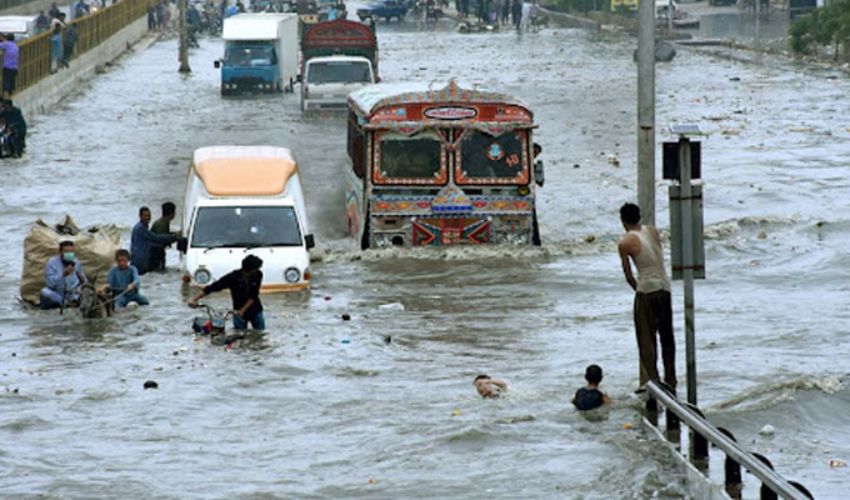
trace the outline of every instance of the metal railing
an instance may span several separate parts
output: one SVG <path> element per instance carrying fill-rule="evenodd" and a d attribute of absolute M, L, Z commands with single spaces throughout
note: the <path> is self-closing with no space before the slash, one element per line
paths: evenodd
<path fill-rule="evenodd" d="M 75 27 L 77 38 L 71 60 L 98 46 L 119 31 L 146 14 L 150 0 L 123 0 L 89 15 L 74 20 L 67 25 Z M 24 41 L 19 44 L 19 70 L 15 91 L 19 92 L 37 83 L 51 73 L 52 48 L 54 32 L 46 31 Z M 65 48 L 60 40 L 59 47 L 60 54 Z M 63 39 L 67 32 L 67 27 L 62 34 Z"/>
<path fill-rule="evenodd" d="M 680 420 L 690 429 L 690 460 L 698 465 L 698 469 L 704 470 L 709 456 L 709 442 L 724 452 L 726 456 L 724 470 L 726 491 L 732 498 L 740 498 L 742 486 L 741 465 L 761 481 L 760 498 L 764 500 L 776 499 L 780 497 L 793 500 L 805 500 L 814 498 L 806 488 L 798 483 L 787 480 L 774 471 L 771 462 L 764 456 L 744 450 L 737 442 L 731 432 L 725 429 L 715 427 L 708 422 L 698 408 L 685 402 L 681 402 L 665 387 L 651 380 L 647 385 L 649 397 L 646 408 L 652 413 L 657 411 L 657 402 L 665 408 L 665 419 L 667 431 L 678 432 Z M 651 422 L 657 427 L 657 415 Z"/>

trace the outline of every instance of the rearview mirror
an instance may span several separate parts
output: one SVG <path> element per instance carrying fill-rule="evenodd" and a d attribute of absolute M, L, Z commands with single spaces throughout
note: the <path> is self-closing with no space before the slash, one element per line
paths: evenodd
<path fill-rule="evenodd" d="M 305 245 L 308 250 L 313 248 L 315 247 L 315 243 L 314 236 L 313 234 L 309 234 L 305 236 Z"/>
<path fill-rule="evenodd" d="M 534 168 L 535 182 L 538 186 L 543 187 L 545 179 L 543 161 L 538 159 L 534 164 Z"/>
<path fill-rule="evenodd" d="M 220 60 L 216 60 L 215 62 L 214 60 L 214 68 L 219 69 L 221 65 L 221 61 Z"/>

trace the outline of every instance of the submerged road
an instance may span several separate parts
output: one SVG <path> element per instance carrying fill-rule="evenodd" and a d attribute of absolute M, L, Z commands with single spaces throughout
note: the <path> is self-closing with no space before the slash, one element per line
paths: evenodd
<path fill-rule="evenodd" d="M 524 97 L 535 111 L 548 179 L 538 201 L 543 248 L 454 248 L 439 252 L 391 250 L 361 254 L 344 236 L 342 169 L 346 167 L 344 122 L 334 117 L 301 118 L 296 95 L 222 100 L 212 63 L 221 53 L 221 41 L 206 38 L 190 57 L 194 72 L 184 79 L 176 71 L 176 41 L 164 41 L 127 59 L 34 126 L 26 159 L 5 162 L 0 169 L 0 226 L 5 244 L 0 252 L 0 399 L 0 494 L 91 498 L 328 497 L 681 498 L 683 481 L 667 455 L 640 430 L 636 396 L 637 356 L 631 321 L 631 293 L 621 276 L 614 243 L 620 232 L 617 207 L 634 197 L 635 70 L 630 39 L 555 28 L 531 34 L 459 35 L 448 21 L 433 31 L 411 22 L 378 26 L 382 76 L 385 81 L 461 79 Z M 850 346 L 845 340 L 848 313 L 850 124 L 846 112 L 847 79 L 776 59 L 751 66 L 683 50 L 672 63 L 658 67 L 658 126 L 696 120 L 713 132 L 703 145 L 709 279 L 697 284 L 697 331 L 701 398 L 711 420 L 735 429 L 740 441 L 769 455 L 780 472 L 807 485 L 818 498 L 839 498 L 850 483 L 846 469 L 829 469 L 828 459 L 850 457 L 843 416 L 850 412 L 850 391 L 845 386 Z M 194 343 L 174 253 L 169 273 L 145 278 L 143 289 L 154 305 L 97 322 L 23 309 L 16 301 L 23 241 L 34 219 L 56 220 L 68 211 L 82 224 L 116 222 L 129 231 L 139 206 L 180 200 L 188 160 L 196 147 L 226 143 L 286 145 L 298 155 L 319 247 L 311 293 L 265 297 L 269 331 L 246 349 L 224 350 Z M 579 415 L 568 405 L 587 364 L 596 362 L 606 370 L 603 385 L 617 404 L 596 418 Z M 471 381 L 480 372 L 508 379 L 511 393 L 505 400 L 481 401 Z M 676 317 L 680 380 L 684 380 L 684 341 Z M 665 188 L 659 181 L 658 221 L 666 227 Z M 767 422 L 777 429 L 773 438 L 756 434 Z M 681 311 L 680 286 L 674 286 L 674 310 Z M 159 381 L 159 390 L 142 390 L 147 379 Z"/>

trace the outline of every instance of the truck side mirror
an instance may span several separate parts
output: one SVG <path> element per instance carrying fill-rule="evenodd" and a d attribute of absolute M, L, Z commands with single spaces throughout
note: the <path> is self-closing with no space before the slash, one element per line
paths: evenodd
<path fill-rule="evenodd" d="M 534 164 L 534 168 L 535 182 L 538 186 L 543 187 L 545 179 L 543 160 L 537 160 Z"/>
<path fill-rule="evenodd" d="M 299 74 L 298 76 L 297 74 L 295 81 L 300 84 L 301 83 L 303 83 L 303 75 Z"/>
<path fill-rule="evenodd" d="M 308 250 L 313 248 L 315 247 L 315 243 L 314 236 L 313 234 L 309 234 L 305 236 L 305 245 Z"/>
<path fill-rule="evenodd" d="M 219 69 L 221 65 L 221 61 L 219 60 L 215 60 L 214 63 L 214 68 Z"/>

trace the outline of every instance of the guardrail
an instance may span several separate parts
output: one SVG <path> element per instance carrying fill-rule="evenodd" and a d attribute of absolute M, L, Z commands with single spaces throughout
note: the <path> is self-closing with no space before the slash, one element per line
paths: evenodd
<path fill-rule="evenodd" d="M 648 395 L 647 410 L 651 413 L 657 412 L 657 402 L 665 408 L 665 421 L 667 431 L 678 432 L 681 420 L 690 430 L 689 459 L 701 470 L 705 470 L 709 454 L 709 442 L 724 452 L 726 456 L 724 471 L 726 493 L 733 498 L 740 498 L 742 487 L 741 465 L 761 481 L 760 498 L 764 500 L 776 499 L 780 497 L 793 500 L 805 500 L 814 498 L 810 492 L 799 483 L 788 481 L 774 471 L 771 462 L 764 456 L 744 450 L 737 442 L 730 431 L 711 425 L 697 407 L 680 401 L 665 387 L 651 380 L 647 385 Z M 652 422 L 658 428 L 657 413 Z"/>
<path fill-rule="evenodd" d="M 77 40 L 72 58 L 76 58 L 102 43 L 119 31 L 146 14 L 149 0 L 121 0 L 121 1 L 87 16 L 76 19 L 68 24 L 74 26 L 77 32 Z M 51 50 L 53 31 L 47 31 L 24 41 L 19 44 L 19 69 L 15 92 L 19 92 L 37 83 L 44 78 L 51 74 Z"/>

